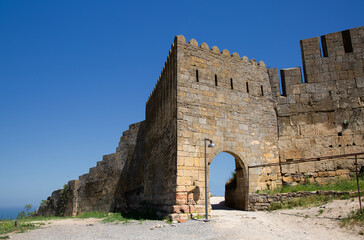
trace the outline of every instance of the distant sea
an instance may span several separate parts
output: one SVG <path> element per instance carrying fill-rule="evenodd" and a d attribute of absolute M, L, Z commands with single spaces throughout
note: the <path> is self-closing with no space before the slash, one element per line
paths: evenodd
<path fill-rule="evenodd" d="M 24 207 L 0 207 L 0 220 L 3 219 L 17 219 L 15 218 L 19 215 L 17 214 L 22 211 Z"/>

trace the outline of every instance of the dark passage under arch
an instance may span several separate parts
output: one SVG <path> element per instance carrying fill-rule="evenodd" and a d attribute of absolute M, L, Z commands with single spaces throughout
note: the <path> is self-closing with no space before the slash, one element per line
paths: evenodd
<path fill-rule="evenodd" d="M 209 187 L 212 195 L 216 194 L 219 196 L 223 195 L 225 199 L 224 205 L 231 208 L 242 210 L 248 210 L 248 180 L 245 167 L 239 157 L 234 154 L 228 152 L 224 152 L 219 154 L 213 159 L 211 164 L 209 167 Z M 217 190 L 216 185 L 220 185 Z M 224 188 L 222 191 L 222 183 Z"/>

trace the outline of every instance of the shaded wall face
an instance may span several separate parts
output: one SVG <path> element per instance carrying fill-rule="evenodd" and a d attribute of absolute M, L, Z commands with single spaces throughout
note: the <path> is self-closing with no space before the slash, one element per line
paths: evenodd
<path fill-rule="evenodd" d="M 38 214 L 45 216 L 53 215 L 64 216 L 73 216 L 84 212 L 95 211 L 102 211 L 104 212 L 118 210 L 124 210 L 128 207 L 134 207 L 142 202 L 142 191 L 140 191 L 143 181 L 143 166 L 144 160 L 143 156 L 144 142 L 144 121 L 130 126 L 128 130 L 123 133 L 115 153 L 103 156 L 103 160 L 98 162 L 96 167 L 91 168 L 87 174 L 80 176 L 78 180 L 69 181 L 67 185 L 62 189 L 53 192 L 44 205 L 39 208 Z"/>
<path fill-rule="evenodd" d="M 175 202 L 176 174 L 176 132 L 177 134 L 176 125 L 176 65 L 177 57 L 175 47 L 172 46 L 171 50 L 159 79 L 153 91 L 148 100 L 146 107 L 146 151 L 145 155 L 146 161 L 144 167 L 144 198 L 147 203 L 153 205 L 161 211 L 170 212 L 171 207 Z"/>
<path fill-rule="evenodd" d="M 122 169 L 120 177 L 116 187 L 115 198 L 115 210 L 125 210 L 126 208 L 130 210 L 139 208 L 141 204 L 144 199 L 144 172 L 145 156 L 144 158 L 145 150 L 145 122 L 141 122 L 138 126 L 134 127 L 130 127 L 127 136 L 127 140 L 128 144 L 127 148 L 128 150 L 125 155 L 127 159 L 123 168 Z M 116 153 L 122 153 L 122 149 L 126 146 L 119 145 Z"/>
<path fill-rule="evenodd" d="M 301 41 L 302 56 L 306 83 L 302 83 L 301 72 L 300 68 L 281 70 L 285 96 L 280 96 L 278 84 L 278 73 L 276 69 L 269 70 L 274 93 L 277 98 L 277 111 L 279 118 L 279 144 L 281 161 L 288 159 L 318 157 L 360 152 L 364 152 L 364 61 L 363 57 L 364 41 L 364 27 L 349 30 L 350 35 L 340 32 L 324 35 L 321 40 L 325 42 L 322 49 L 325 53 L 321 53 L 319 37 Z M 349 173 L 354 170 L 353 161 L 339 160 L 329 161 L 287 166 L 282 167 L 283 181 L 288 183 L 305 181 L 305 176 L 312 180 L 322 183 L 338 176 L 343 178 L 348 177 Z M 352 49 L 345 49 L 344 42 L 349 37 Z"/>
<path fill-rule="evenodd" d="M 125 131 L 120 139 L 120 141 L 115 153 L 104 156 L 102 161 L 98 162 L 96 167 L 90 169 L 89 173 L 84 175 L 80 176 L 76 190 L 74 192 L 77 203 L 76 205 L 78 214 L 90 211 L 106 211 L 123 210 L 130 205 L 126 196 L 127 191 L 131 192 L 141 184 L 137 179 L 144 177 L 136 174 L 140 173 L 138 168 L 144 160 L 137 154 L 143 149 L 143 141 L 141 141 L 140 135 L 143 135 L 144 127 L 144 122 L 140 122 L 129 126 L 129 130 Z M 128 175 L 134 175 L 133 178 L 127 179 Z"/>
<path fill-rule="evenodd" d="M 248 196 L 247 192 L 248 180 L 248 176 L 245 168 L 242 164 L 241 160 L 239 159 L 235 159 L 235 175 L 230 179 L 228 181 L 225 185 L 225 205 L 235 209 L 246 210 L 248 210 Z"/>
<path fill-rule="evenodd" d="M 204 44 L 199 47 L 194 42 L 187 44 L 180 42 L 177 46 L 178 51 L 177 78 L 177 199 L 176 213 L 180 209 L 199 212 L 204 212 L 204 138 L 212 139 L 216 144 L 216 148 L 208 148 L 208 157 L 209 161 L 220 152 L 227 151 L 236 154 L 243 162 L 246 168 L 251 165 L 278 161 L 277 142 L 277 129 L 276 118 L 271 98 L 271 92 L 266 68 L 263 64 L 259 65 L 255 61 L 249 61 L 234 54 L 230 56 L 225 49 L 222 54 L 215 48 L 209 50 Z M 277 169 L 270 169 L 268 173 L 273 172 L 267 179 L 267 172 L 258 169 L 250 172 L 250 191 L 264 188 L 266 179 L 270 184 L 277 182 Z M 247 91 L 247 81 L 249 90 Z"/>

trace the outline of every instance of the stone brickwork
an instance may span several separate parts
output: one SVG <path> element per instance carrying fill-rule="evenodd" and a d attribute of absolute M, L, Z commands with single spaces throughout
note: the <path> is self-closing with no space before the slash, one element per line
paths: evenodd
<path fill-rule="evenodd" d="M 334 178 L 347 178 L 354 170 L 353 162 L 340 159 L 278 167 L 248 168 L 255 165 L 288 161 L 292 159 L 315 157 L 364 151 L 364 27 L 321 36 L 322 52 L 319 38 L 301 40 L 304 84 L 300 67 L 280 70 L 266 68 L 264 62 L 240 56 L 225 49 L 221 51 L 215 46 L 211 48 L 205 43 L 199 44 L 193 39 L 188 42 L 181 34 L 175 38 L 160 76 L 146 104 L 146 116 L 145 121 L 131 125 L 128 131 L 124 132 L 116 152 L 108 155 L 86 174 L 68 183 L 64 189 L 55 191 L 37 213 L 43 215 L 75 215 L 88 211 L 126 211 L 146 206 L 173 218 L 185 218 L 192 214 L 205 214 L 204 138 L 212 139 L 217 147 L 208 149 L 207 156 L 209 166 L 219 152 L 228 152 L 235 157 L 236 177 L 226 184 L 226 202 L 233 208 L 249 210 L 249 193 L 286 184 L 293 184 L 309 180 L 322 183 Z"/>
<path fill-rule="evenodd" d="M 364 151 L 364 60 L 363 56 L 364 44 L 364 27 L 344 31 L 321 36 L 322 52 L 320 46 L 320 41 L 318 37 L 300 41 L 304 68 L 305 83 L 302 83 L 301 68 L 281 69 L 282 90 L 283 96 L 279 90 L 278 69 L 268 69 L 278 117 L 279 154 L 282 162 L 288 159 L 327 156 L 359 152 Z M 323 183 L 335 177 L 346 178 L 355 169 L 353 161 L 337 160 L 294 165 L 282 166 L 282 183 L 304 182 L 305 176 L 316 182 Z M 351 47 L 344 47 L 344 42 L 351 39 Z"/>
<path fill-rule="evenodd" d="M 279 169 L 259 169 L 250 172 L 250 181 L 248 186 L 248 179 L 247 166 L 257 164 L 278 162 L 276 117 L 272 102 L 271 90 L 267 70 L 263 62 L 256 63 L 255 59 L 249 60 L 245 57 L 240 58 L 237 53 L 230 54 L 228 50 L 221 51 L 215 46 L 210 49 L 207 44 L 203 42 L 199 47 L 196 40 L 192 39 L 187 44 L 184 36 L 178 36 L 175 41 L 177 48 L 177 147 L 177 203 L 173 210 L 177 213 L 184 212 L 204 212 L 205 193 L 204 164 L 204 138 L 212 139 L 217 147 L 208 150 L 208 158 L 210 162 L 219 152 L 228 152 L 235 157 L 237 173 L 236 195 L 239 199 L 234 207 L 240 209 L 247 209 L 247 198 L 248 188 L 252 191 L 263 188 L 261 184 L 268 174 L 275 171 L 275 177 Z"/>
<path fill-rule="evenodd" d="M 131 125 L 128 131 L 124 132 L 115 153 L 104 156 L 102 161 L 98 162 L 96 167 L 91 168 L 88 174 L 81 175 L 78 180 L 72 180 L 61 190 L 54 191 L 43 206 L 38 209 L 38 214 L 46 216 L 53 215 L 74 216 L 84 212 L 95 211 L 103 211 L 105 212 L 117 210 L 124 210 L 130 208 L 139 208 L 133 204 L 143 201 L 143 187 L 144 183 L 143 178 L 144 174 L 143 169 L 143 150 L 141 142 L 144 142 L 144 122 Z"/>
<path fill-rule="evenodd" d="M 173 44 L 170 51 L 158 81 L 146 104 L 146 137 L 145 141 L 146 145 L 146 159 L 144 185 L 144 199 L 151 207 L 153 206 L 162 212 L 169 213 L 176 201 L 176 189 L 177 135 L 177 123 L 176 119 L 177 113 L 176 91 L 177 79 L 177 50 L 175 44 Z"/>

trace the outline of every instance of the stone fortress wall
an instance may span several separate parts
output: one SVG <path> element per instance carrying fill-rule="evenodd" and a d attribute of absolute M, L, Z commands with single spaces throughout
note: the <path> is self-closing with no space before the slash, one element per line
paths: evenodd
<path fill-rule="evenodd" d="M 321 51 L 319 38 L 301 40 L 304 79 L 302 83 L 301 67 L 280 70 L 282 90 L 280 89 L 278 69 L 266 69 L 265 64 L 225 50 L 221 51 L 215 46 L 210 49 L 206 43 L 199 44 L 193 39 L 187 43 L 183 36 L 176 37 L 157 83 L 146 104 L 146 120 L 132 125 L 122 136 L 115 153 L 108 155 L 86 174 L 68 183 L 65 189 L 55 191 L 45 204 L 38 209 L 39 215 L 75 215 L 88 211 L 124 211 L 145 206 L 156 209 L 162 215 L 170 214 L 173 218 L 186 217 L 190 214 L 204 214 L 204 138 L 212 139 L 217 147 L 208 149 L 209 165 L 218 153 L 227 152 L 235 156 L 236 179 L 226 185 L 226 201 L 231 207 L 248 210 L 248 193 L 267 188 L 307 181 L 325 182 L 334 177 L 346 178 L 355 169 L 352 161 L 338 160 L 274 167 L 247 169 L 253 165 L 282 162 L 292 159 L 323 156 L 364 151 L 364 72 L 364 26 L 320 37 L 323 47 Z"/>
<path fill-rule="evenodd" d="M 175 204 L 176 198 L 176 193 L 177 133 L 177 126 L 176 122 L 177 110 L 176 100 L 177 70 L 177 50 L 175 44 L 173 44 L 170 51 L 160 76 L 146 104 L 146 136 L 145 141 L 146 149 L 145 153 L 144 178 L 144 201 L 164 212 L 171 212 L 171 207 Z"/>
<path fill-rule="evenodd" d="M 192 39 L 187 44 L 184 36 L 178 36 L 176 40 L 178 61 L 177 68 L 177 137 L 177 204 L 174 208 L 175 213 L 198 212 L 203 213 L 205 208 L 204 145 L 204 138 L 212 139 L 217 147 L 208 149 L 209 164 L 219 152 L 227 152 L 234 155 L 237 175 L 237 183 L 231 193 L 231 206 L 240 209 L 246 209 L 248 189 L 255 191 L 261 183 L 260 178 L 268 173 L 259 169 L 250 173 L 248 186 L 248 179 L 247 166 L 252 165 L 266 163 L 278 162 L 277 144 L 278 144 L 276 119 L 267 69 L 262 61 L 258 63 L 253 59 L 249 61 L 245 56 L 241 58 L 237 53 L 230 54 L 228 50 L 221 51 L 215 46 L 210 49 L 207 43 L 202 43 L 199 47 L 196 40 Z M 273 172 L 277 175 L 277 169 L 270 168 L 269 173 Z"/>
<path fill-rule="evenodd" d="M 288 159 L 306 158 L 363 152 L 364 148 L 364 27 L 343 31 L 330 34 L 300 41 L 303 65 L 304 84 L 302 80 L 301 68 L 284 69 L 280 71 L 282 83 L 282 96 L 279 89 L 279 78 L 277 69 L 268 69 L 277 112 L 279 131 L 279 155 L 282 162 Z M 305 178 L 321 183 L 329 181 L 333 177 L 338 176 L 342 178 L 348 177 L 350 173 L 354 171 L 354 161 L 337 160 L 282 166 L 282 183 L 303 182 Z"/>

